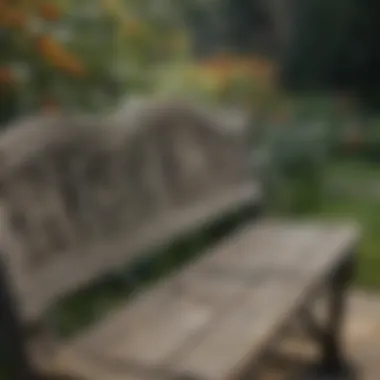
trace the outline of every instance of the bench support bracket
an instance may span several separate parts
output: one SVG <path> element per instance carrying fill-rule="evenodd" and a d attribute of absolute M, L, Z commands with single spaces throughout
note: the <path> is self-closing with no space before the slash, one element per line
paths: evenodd
<path fill-rule="evenodd" d="M 332 277 L 329 285 L 328 302 L 328 312 L 326 325 L 322 327 L 309 320 L 308 324 L 312 329 L 310 331 L 320 346 L 321 350 L 321 358 L 319 362 L 306 372 L 308 372 L 307 379 L 314 380 L 324 379 L 327 380 L 352 380 L 356 378 L 354 370 L 348 362 L 343 352 L 342 329 L 344 322 L 347 289 L 353 277 L 355 266 L 354 254 L 339 265 Z"/>

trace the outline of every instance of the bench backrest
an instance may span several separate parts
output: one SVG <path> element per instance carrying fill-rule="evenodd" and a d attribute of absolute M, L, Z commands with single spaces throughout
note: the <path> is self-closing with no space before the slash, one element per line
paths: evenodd
<path fill-rule="evenodd" d="M 37 319 L 60 297 L 133 260 L 143 252 L 218 217 L 236 207 L 256 201 L 259 190 L 252 177 L 248 163 L 247 139 L 244 130 L 231 130 L 190 105 L 169 103 L 147 104 L 134 113 L 127 113 L 124 122 L 101 121 L 90 118 L 50 117 L 31 119 L 14 124 L 0 136 L 1 248 L 15 288 L 22 316 L 27 321 Z"/>

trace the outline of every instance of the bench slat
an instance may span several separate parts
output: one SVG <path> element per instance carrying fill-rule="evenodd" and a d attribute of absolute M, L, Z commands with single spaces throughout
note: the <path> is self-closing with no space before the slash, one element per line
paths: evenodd
<path fill-rule="evenodd" d="M 272 332 L 273 327 L 283 319 L 285 314 L 289 311 L 289 307 L 293 305 L 302 292 L 300 284 L 289 279 L 285 281 L 277 281 L 273 278 L 269 281 L 247 288 L 244 301 L 228 313 L 219 321 L 213 327 L 197 346 L 192 349 L 178 364 L 173 364 L 180 372 L 192 374 L 195 378 L 219 380 L 230 378 L 241 361 L 248 361 L 258 352 L 258 348 L 263 348 L 266 339 Z"/>
<path fill-rule="evenodd" d="M 252 279 L 261 271 L 255 267 L 256 259 L 262 255 L 273 256 L 276 252 L 282 256 L 283 272 L 279 271 L 266 272 L 266 277 L 261 276 L 257 282 L 252 282 L 248 290 L 248 299 L 224 317 L 222 321 L 181 361 L 178 367 L 182 372 L 194 374 L 199 379 L 229 379 L 237 375 L 248 363 L 250 358 L 263 351 L 265 346 L 281 325 L 302 302 L 304 298 L 319 282 L 323 282 L 331 269 L 335 268 L 337 263 L 343 259 L 356 242 L 358 235 L 356 227 L 349 225 L 327 225 L 314 225 L 314 234 L 311 225 L 292 226 L 283 225 L 288 234 L 273 234 L 268 246 L 262 245 L 257 251 L 251 250 L 249 244 L 245 251 L 251 253 L 251 263 L 247 262 L 242 265 L 241 272 L 246 279 L 247 272 L 251 267 Z M 288 250 L 280 251 L 271 251 L 266 248 L 277 246 L 272 241 L 283 242 L 283 247 L 286 248 L 287 240 L 298 235 L 298 239 L 293 241 L 293 252 Z M 227 278 L 229 273 L 231 277 L 239 278 L 239 274 L 234 268 L 229 272 L 224 272 L 223 276 Z M 289 264 L 293 265 L 292 272 Z M 279 226 L 275 224 L 275 230 Z M 288 257 L 289 261 L 284 260 Z"/>
<path fill-rule="evenodd" d="M 351 244 L 358 235 L 358 227 L 352 224 L 332 222 L 304 221 L 301 225 L 300 223 L 269 218 L 271 219 L 261 221 L 257 225 L 246 227 L 219 246 L 209 252 L 202 258 L 193 264 L 192 269 L 210 274 L 215 273 L 221 275 L 234 273 L 237 277 L 246 274 L 249 278 L 260 273 L 265 274 L 269 272 L 290 272 L 294 275 L 307 277 L 306 282 L 314 273 L 324 273 L 321 267 L 328 269 L 337 259 L 341 257 L 341 253 L 347 251 L 347 244 Z M 335 254 L 325 252 L 325 245 L 331 250 L 332 246 L 336 245 Z M 311 254 L 306 254 L 309 250 Z"/>
<path fill-rule="evenodd" d="M 102 361 L 110 368 L 125 368 L 126 373 L 136 367 L 158 373 L 189 374 L 198 379 L 216 380 L 229 379 L 238 373 L 269 344 L 272 337 L 295 309 L 301 305 L 303 298 L 326 274 L 327 267 L 341 260 L 357 239 L 356 229 L 349 225 L 339 226 L 307 223 L 298 225 L 274 220 L 265 220 L 245 229 L 206 254 L 206 259 L 201 259 L 134 300 L 123 309 L 110 316 L 95 329 L 77 338 L 62 351 L 61 357 L 79 357 L 84 353 L 98 364 Z M 229 265 L 241 260 L 243 264 Z M 301 263 L 302 271 L 296 264 Z M 230 257 L 235 260 L 226 261 Z"/>
<path fill-rule="evenodd" d="M 314 224 L 293 226 L 289 223 L 282 223 L 276 220 L 271 219 L 262 221 L 256 226 L 248 226 L 241 231 L 225 241 L 223 245 L 216 247 L 203 258 L 194 264 L 193 269 L 201 271 L 223 273 L 227 271 L 229 273 L 236 272 L 239 276 L 243 273 L 249 273 L 253 270 L 256 272 L 278 269 L 282 271 L 286 269 L 291 270 L 298 263 L 299 259 L 309 247 L 315 244 L 315 240 L 321 232 Z"/>
<path fill-rule="evenodd" d="M 168 281 L 158 288 L 153 290 L 145 297 L 139 297 L 116 316 L 111 316 L 103 324 L 101 329 L 94 330 L 89 336 L 78 339 L 74 345 L 76 350 L 88 352 L 95 356 L 110 358 L 117 361 L 134 361 L 149 366 L 158 366 L 173 355 L 197 334 L 204 330 L 223 309 L 228 306 L 243 288 L 242 283 L 215 278 L 193 272 L 183 272 Z"/>
<path fill-rule="evenodd" d="M 72 356 L 66 355 L 59 358 L 59 361 L 55 361 L 55 367 L 53 371 L 52 379 L 57 374 L 62 374 L 67 375 L 67 369 L 70 368 L 70 375 L 74 378 L 94 380 L 151 380 L 152 378 L 150 374 L 141 370 L 136 373 L 133 371 L 126 371 L 125 368 L 105 366 L 101 361 L 92 360 L 82 356 L 74 355 Z M 155 380 L 165 380 L 156 375 Z"/>

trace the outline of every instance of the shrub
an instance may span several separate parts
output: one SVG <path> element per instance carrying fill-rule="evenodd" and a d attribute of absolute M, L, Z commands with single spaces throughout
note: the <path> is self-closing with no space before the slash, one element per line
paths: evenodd
<path fill-rule="evenodd" d="M 293 117 L 285 123 L 267 125 L 263 128 L 258 150 L 265 159 L 263 166 L 263 178 L 268 197 L 269 206 L 275 213 L 306 213 L 318 210 L 323 192 L 324 176 L 324 170 L 329 156 L 328 127 L 327 123 L 312 122 L 305 120 L 298 120 Z"/>

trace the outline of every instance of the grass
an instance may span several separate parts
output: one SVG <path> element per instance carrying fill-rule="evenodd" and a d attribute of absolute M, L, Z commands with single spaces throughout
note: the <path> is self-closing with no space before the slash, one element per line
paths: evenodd
<path fill-rule="evenodd" d="M 363 160 L 346 160 L 342 161 L 338 161 L 330 166 L 327 171 L 328 179 L 341 179 L 353 184 L 358 184 L 364 187 L 375 183 L 380 184 L 380 165 L 376 163 L 372 162 L 367 162 Z"/>
<path fill-rule="evenodd" d="M 327 193 L 324 197 L 319 214 L 326 217 L 353 217 L 359 222 L 363 230 L 363 239 L 359 248 L 359 267 L 357 280 L 357 284 L 361 286 L 376 288 L 380 289 L 380 190 L 377 196 L 367 190 L 369 186 L 380 185 L 380 165 L 357 161 L 347 161 L 332 165 L 327 174 L 327 183 L 331 183 L 335 181 L 344 181 L 344 185 L 348 187 L 353 186 L 362 191 L 353 193 L 349 191 L 346 193 L 341 191 L 335 194 Z"/>
<path fill-rule="evenodd" d="M 380 290 L 380 165 L 366 161 L 356 159 L 330 163 L 324 170 L 323 181 L 318 177 L 314 178 L 309 176 L 304 178 L 300 178 L 300 184 L 287 180 L 282 184 L 278 193 L 279 198 L 272 201 L 273 213 L 285 215 L 316 215 L 323 218 L 351 218 L 357 220 L 362 229 L 363 235 L 359 248 L 359 253 L 357 280 L 357 286 L 366 287 Z"/>
<path fill-rule="evenodd" d="M 380 202 L 377 203 L 364 198 L 361 200 L 349 200 L 345 199 L 341 200 L 327 201 L 323 204 L 321 212 L 322 216 L 331 217 L 341 216 L 348 217 L 353 217 L 358 220 L 363 230 L 363 239 L 360 245 L 359 252 L 359 261 L 358 284 L 366 286 L 374 286 L 380 288 Z"/>

